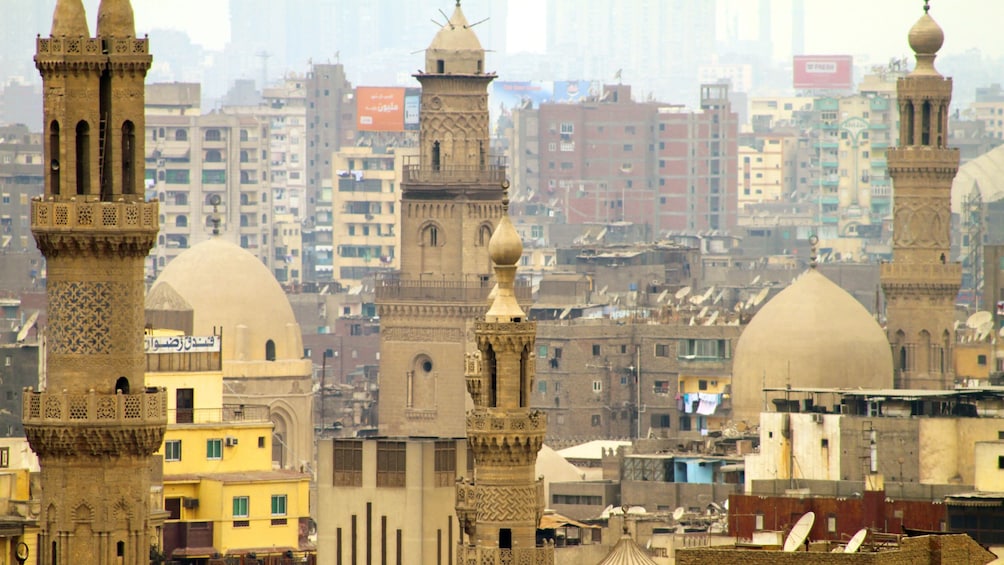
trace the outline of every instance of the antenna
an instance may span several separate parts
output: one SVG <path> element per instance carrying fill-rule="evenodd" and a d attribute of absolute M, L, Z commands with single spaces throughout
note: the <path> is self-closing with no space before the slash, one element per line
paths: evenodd
<path fill-rule="evenodd" d="M 796 523 L 787 537 L 783 547 L 783 551 L 788 552 L 794 552 L 804 543 L 808 536 L 814 523 L 815 515 L 810 511 L 803 515 Z"/>
<path fill-rule="evenodd" d="M 866 539 L 868 531 L 865 527 L 856 532 L 848 542 L 844 549 L 843 553 L 856 553 Z"/>
<path fill-rule="evenodd" d="M 468 28 L 472 28 L 477 25 L 481 24 L 490 19 L 491 18 L 487 17 L 474 23 L 467 26 Z"/>

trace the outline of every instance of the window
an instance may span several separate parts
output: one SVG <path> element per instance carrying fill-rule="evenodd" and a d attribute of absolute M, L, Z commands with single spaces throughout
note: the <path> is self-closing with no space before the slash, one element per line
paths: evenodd
<path fill-rule="evenodd" d="M 755 530 L 764 530 L 764 514 L 758 512 L 755 516 Z"/>
<path fill-rule="evenodd" d="M 698 387 L 700 391 L 706 391 L 708 388 L 708 381 L 701 378 L 698 382 Z"/>
<path fill-rule="evenodd" d="M 722 339 L 683 339 L 679 341 L 678 358 L 690 360 L 698 359 L 703 360 L 709 360 L 726 359 L 730 358 L 730 344 L 728 340 Z"/>
<path fill-rule="evenodd" d="M 1000 456 L 998 456 L 998 469 L 1004 469 L 1004 455 Z"/>
<path fill-rule="evenodd" d="M 333 481 L 333 486 L 362 486 L 362 442 L 357 440 L 336 440 L 334 444 Z"/>
<path fill-rule="evenodd" d="M 837 518 L 835 514 L 830 514 L 827 518 L 827 533 L 835 533 L 837 530 Z"/>
<path fill-rule="evenodd" d="M 651 427 L 656 428 L 670 428 L 670 414 L 651 414 Z"/>
<path fill-rule="evenodd" d="M 452 486 L 455 482 L 457 453 L 456 450 L 456 443 L 453 441 L 435 441 L 435 455 L 434 466 L 436 486 Z"/>
<path fill-rule="evenodd" d="M 563 122 L 560 126 L 560 133 L 563 135 L 569 135 L 574 133 L 574 124 L 570 122 Z"/>
<path fill-rule="evenodd" d="M 670 384 L 668 380 L 654 380 L 654 394 L 669 394 L 670 390 Z"/>
<path fill-rule="evenodd" d="M 167 440 L 165 442 L 164 457 L 166 461 L 180 461 L 182 457 L 182 444 L 181 440 Z"/>
<path fill-rule="evenodd" d="M 271 495 L 271 516 L 285 516 L 287 512 L 287 495 L 283 494 L 284 495 Z"/>
<path fill-rule="evenodd" d="M 595 427 L 602 425 L 601 424 L 601 416 L 597 414 L 595 414 L 591 416 L 591 425 Z"/>
<path fill-rule="evenodd" d="M 594 380 L 592 384 L 592 388 L 593 392 L 601 392 L 602 390 L 602 381 L 598 380 Z"/>
<path fill-rule="evenodd" d="M 592 345 L 592 355 L 595 356 L 600 356 L 601 354 L 601 347 L 599 344 L 596 344 Z"/>
<path fill-rule="evenodd" d="M 377 444 L 377 487 L 404 487 L 406 470 L 406 446 L 405 442 L 382 441 Z"/>
<path fill-rule="evenodd" d="M 986 366 L 987 364 L 987 356 L 983 354 L 977 356 L 977 359 L 978 365 L 982 366 Z"/>
<path fill-rule="evenodd" d="M 245 518 L 249 517 L 249 500 L 247 496 L 234 496 L 232 503 L 232 516 L 235 518 Z"/>
<path fill-rule="evenodd" d="M 668 357 L 669 353 L 668 352 L 669 346 L 666 344 L 655 344 L 655 357 Z"/>
<path fill-rule="evenodd" d="M 537 384 L 538 384 L 538 392 L 542 393 L 542 394 L 547 392 L 547 381 L 540 380 Z"/>
<path fill-rule="evenodd" d="M 206 446 L 206 454 L 207 460 L 218 460 L 222 459 L 222 444 L 223 442 L 221 438 L 216 438 L 212 439 L 208 439 Z"/>
<path fill-rule="evenodd" d="M 0 467 L 5 469 L 10 467 L 9 456 L 10 447 L 2 447 L 0 450 Z"/>

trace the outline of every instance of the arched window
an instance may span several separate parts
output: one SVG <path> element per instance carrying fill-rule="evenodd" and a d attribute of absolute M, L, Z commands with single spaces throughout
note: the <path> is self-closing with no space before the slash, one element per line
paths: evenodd
<path fill-rule="evenodd" d="M 121 394 L 128 395 L 130 390 L 129 383 L 128 379 L 124 376 L 122 376 L 117 379 L 115 386 L 115 390 L 116 394 Z"/>
<path fill-rule="evenodd" d="M 220 130 L 216 129 L 208 129 L 205 134 L 205 141 L 221 141 L 222 138 Z"/>
<path fill-rule="evenodd" d="M 479 246 L 486 246 L 489 244 L 492 234 L 492 229 L 490 225 L 485 224 L 479 228 L 478 243 Z"/>
<path fill-rule="evenodd" d="M 497 386 L 498 386 L 496 354 L 490 344 L 487 349 L 485 359 L 486 367 L 489 379 L 488 386 L 488 400 L 487 398 L 488 407 L 497 407 L 498 397 Z"/>
<path fill-rule="evenodd" d="M 441 167 L 440 156 L 440 141 L 434 141 L 432 148 L 432 169 L 435 171 L 439 171 Z"/>
<path fill-rule="evenodd" d="M 207 150 L 206 155 L 206 162 L 222 162 L 222 155 L 220 151 L 216 150 Z"/>
<path fill-rule="evenodd" d="M 241 129 L 240 132 L 240 141 L 243 142 L 247 142 L 249 139 L 249 135 L 247 130 L 245 129 Z"/>
<path fill-rule="evenodd" d="M 265 347 L 265 357 L 267 361 L 276 361 L 276 349 L 275 344 L 273 340 L 267 340 Z"/>
<path fill-rule="evenodd" d="M 187 130 L 181 129 L 179 129 L 175 131 L 175 140 L 178 141 L 187 141 Z"/>
<path fill-rule="evenodd" d="M 423 231 L 421 240 L 424 246 L 435 247 L 439 246 L 438 226 L 433 225 L 428 225 Z"/>
<path fill-rule="evenodd" d="M 249 158 L 248 151 L 244 150 L 240 150 L 240 161 L 241 163 L 245 163 L 249 162 Z"/>
<path fill-rule="evenodd" d="M 76 193 L 79 195 L 89 194 L 90 190 L 90 173 L 89 124 L 85 121 L 80 121 L 76 127 Z"/>
<path fill-rule="evenodd" d="M 50 152 L 51 184 L 51 193 L 58 196 L 60 192 L 60 127 L 58 121 L 53 121 L 50 125 L 50 144 L 49 148 Z"/>
<path fill-rule="evenodd" d="M 188 221 L 187 216 L 183 215 L 178 215 L 175 220 L 175 227 L 188 227 Z"/>
<path fill-rule="evenodd" d="M 127 120 L 123 123 L 122 130 L 121 148 L 122 154 L 122 193 L 131 195 L 136 193 L 135 184 L 135 127 L 132 121 Z"/>

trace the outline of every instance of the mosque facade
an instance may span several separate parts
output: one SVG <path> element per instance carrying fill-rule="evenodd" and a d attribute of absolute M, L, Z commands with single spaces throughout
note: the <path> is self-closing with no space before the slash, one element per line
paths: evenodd
<path fill-rule="evenodd" d="M 948 122 L 953 82 L 936 71 L 934 60 L 945 39 L 942 30 L 930 15 L 925 4 L 925 12 L 909 32 L 909 43 L 916 55 L 916 67 L 908 76 L 898 79 L 897 92 L 900 120 L 899 146 L 887 152 L 888 169 L 895 186 L 893 240 L 893 261 L 881 265 L 881 285 L 886 298 L 887 332 L 894 356 L 896 388 L 912 389 L 944 389 L 954 386 L 952 355 L 955 338 L 955 302 L 961 283 L 961 264 L 950 261 L 951 187 L 959 165 L 959 149 L 948 147 Z"/>
<path fill-rule="evenodd" d="M 158 203 L 144 201 L 144 79 L 152 61 L 147 40 L 135 37 L 132 9 L 129 0 L 101 0 L 95 37 L 91 37 L 81 0 L 58 0 L 50 37 L 36 39 L 36 65 L 43 77 L 45 194 L 32 202 L 31 225 L 38 246 L 47 261 L 48 335 L 46 345 L 46 381 L 40 391 L 25 390 L 22 419 L 29 443 L 39 458 L 41 471 L 41 509 L 37 562 L 56 565 L 77 563 L 141 565 L 148 562 L 152 543 L 156 545 L 158 521 L 150 512 L 151 473 L 166 429 L 167 404 L 164 390 L 144 387 L 143 261 L 154 244 L 158 230 Z"/>

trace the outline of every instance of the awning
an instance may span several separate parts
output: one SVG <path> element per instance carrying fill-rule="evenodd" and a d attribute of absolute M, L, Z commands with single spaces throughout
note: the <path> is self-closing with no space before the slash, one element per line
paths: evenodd
<path fill-rule="evenodd" d="M 167 146 L 161 150 L 161 158 L 172 159 L 188 159 L 190 150 L 187 146 Z"/>
<path fill-rule="evenodd" d="M 215 547 L 185 547 L 174 549 L 171 554 L 172 558 L 180 557 L 189 558 L 205 558 L 207 559 L 219 554 Z"/>
<path fill-rule="evenodd" d="M 586 529 L 596 529 L 600 526 L 589 525 L 561 515 L 559 514 L 546 514 L 541 517 L 539 525 L 539 529 L 554 529 L 571 526 Z"/>
<path fill-rule="evenodd" d="M 1002 506 L 1002 499 L 993 500 L 966 498 L 947 498 L 944 503 L 949 506 L 964 507 L 993 508 Z"/>
<path fill-rule="evenodd" d="M 739 463 L 737 464 L 732 464 L 722 465 L 719 469 L 720 472 L 740 472 L 745 470 L 745 466 L 744 463 Z"/>

